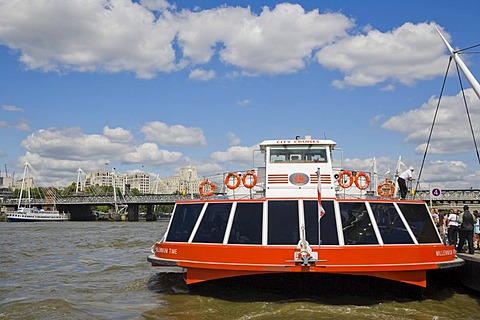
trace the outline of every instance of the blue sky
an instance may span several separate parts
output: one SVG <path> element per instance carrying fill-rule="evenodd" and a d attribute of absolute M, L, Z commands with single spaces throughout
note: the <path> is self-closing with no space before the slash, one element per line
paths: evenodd
<path fill-rule="evenodd" d="M 393 169 L 400 155 L 405 166 L 420 166 L 448 60 L 448 53 L 434 27 L 439 27 L 455 49 L 480 44 L 479 1 L 463 1 L 455 6 L 449 1 L 305 1 L 291 2 L 269 1 L 208 1 L 48 0 L 27 1 L 0 0 L 0 162 L 3 176 L 5 163 L 10 174 L 21 172 L 23 163 L 28 160 L 44 179 L 65 185 L 75 181 L 77 168 L 88 171 L 115 167 L 118 172 L 144 171 L 162 177 L 173 175 L 181 166 L 194 165 L 201 176 L 232 170 L 249 169 L 252 165 L 252 153 L 264 139 L 291 139 L 297 135 L 333 139 L 343 151 L 346 169 L 371 170 L 372 158 L 376 158 L 380 173 Z M 448 78 L 421 182 L 445 188 L 480 188 L 480 171 L 456 74 Z M 472 91 L 466 90 L 476 136 L 480 136 L 480 103 Z M 462 55 L 473 74 L 480 78 L 480 56 Z"/>

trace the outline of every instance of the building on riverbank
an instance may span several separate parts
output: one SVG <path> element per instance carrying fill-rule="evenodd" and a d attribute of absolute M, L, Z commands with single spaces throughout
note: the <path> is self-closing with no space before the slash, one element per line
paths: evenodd
<path fill-rule="evenodd" d="M 201 181 L 198 176 L 197 169 L 192 166 L 188 166 L 179 169 L 179 174 L 177 175 L 164 178 L 157 178 L 151 185 L 151 190 L 150 188 L 152 194 L 172 194 L 176 193 L 185 194 L 194 194 L 198 193 L 199 185 Z"/>
<path fill-rule="evenodd" d="M 101 187 L 109 187 L 114 185 L 124 194 L 133 189 L 137 190 L 142 194 L 194 194 L 198 193 L 198 187 L 201 181 L 197 173 L 197 169 L 192 166 L 187 166 L 179 169 L 178 175 L 162 178 L 158 177 L 152 181 L 150 174 L 143 172 L 138 172 L 126 174 L 116 173 L 113 171 L 101 170 L 85 173 L 82 179 L 78 181 L 80 191 L 86 190 L 87 188 L 96 186 Z"/>

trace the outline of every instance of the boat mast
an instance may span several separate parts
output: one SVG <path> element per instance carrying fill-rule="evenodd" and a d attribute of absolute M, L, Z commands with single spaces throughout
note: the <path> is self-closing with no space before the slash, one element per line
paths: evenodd
<path fill-rule="evenodd" d="M 452 57 L 455 61 L 460 69 L 463 73 L 471 85 L 477 96 L 480 100 L 480 85 L 476 79 L 467 67 L 461 58 L 458 51 L 454 51 L 453 49 L 444 37 L 440 31 L 437 27 L 435 27 L 441 38 L 450 52 L 450 53 Z"/>
<path fill-rule="evenodd" d="M 24 168 L 23 178 L 22 181 L 20 193 L 18 201 L 18 208 L 22 207 L 21 206 L 21 202 L 23 194 L 23 193 L 25 186 L 25 181 L 27 174 L 28 162 L 26 162 Z"/>
<path fill-rule="evenodd" d="M 78 194 L 79 191 L 83 191 L 83 184 L 82 177 L 84 174 L 84 172 L 80 167 L 77 171 L 77 176 L 76 189 L 75 194 Z"/>
<path fill-rule="evenodd" d="M 117 214 L 119 212 L 119 208 L 117 200 L 116 187 L 116 178 L 114 168 L 112 171 L 112 181 L 113 189 L 114 199 L 115 213 Z"/>

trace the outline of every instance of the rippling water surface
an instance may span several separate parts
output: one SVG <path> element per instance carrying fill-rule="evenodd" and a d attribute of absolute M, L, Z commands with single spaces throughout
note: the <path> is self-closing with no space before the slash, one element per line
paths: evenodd
<path fill-rule="evenodd" d="M 343 284 L 343 290 L 337 290 L 336 280 L 308 282 L 302 279 L 291 279 L 285 282 L 279 278 L 267 278 L 267 282 L 256 279 L 208 284 L 189 290 L 185 285 L 181 275 L 168 269 L 152 268 L 146 260 L 154 241 L 161 238 L 167 226 L 167 221 L 152 222 L 77 222 L 47 223 L 0 223 L 0 319 L 230 319 L 454 319 L 480 319 L 480 297 L 454 285 L 437 283 L 426 291 L 407 293 L 386 289 L 384 284 L 369 280 L 370 284 L 374 284 L 370 291 L 359 291 L 357 282 Z M 277 284 L 269 287 L 268 281 Z"/>

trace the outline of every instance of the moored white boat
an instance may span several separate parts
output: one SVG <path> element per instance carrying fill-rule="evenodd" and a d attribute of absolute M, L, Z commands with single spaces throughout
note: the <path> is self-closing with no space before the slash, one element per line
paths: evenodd
<path fill-rule="evenodd" d="M 35 208 L 30 208 L 20 207 L 17 211 L 11 212 L 6 212 L 7 221 L 12 222 L 22 222 L 55 221 L 68 221 L 69 217 L 67 213 L 61 213 L 57 210 L 46 210 Z"/>
<path fill-rule="evenodd" d="M 33 207 L 29 205 L 30 201 L 30 188 L 26 186 L 28 174 L 29 165 L 27 161 L 25 164 L 23 177 L 20 194 L 18 201 L 18 205 L 16 211 L 6 213 L 6 218 L 8 222 L 24 222 L 57 221 L 69 221 L 69 215 L 63 212 L 61 213 L 55 209 L 55 204 L 53 203 L 53 210 L 47 210 L 40 208 Z M 27 205 L 22 203 L 24 191 L 28 194 Z M 46 196 L 46 198 L 55 198 L 50 196 Z"/>

